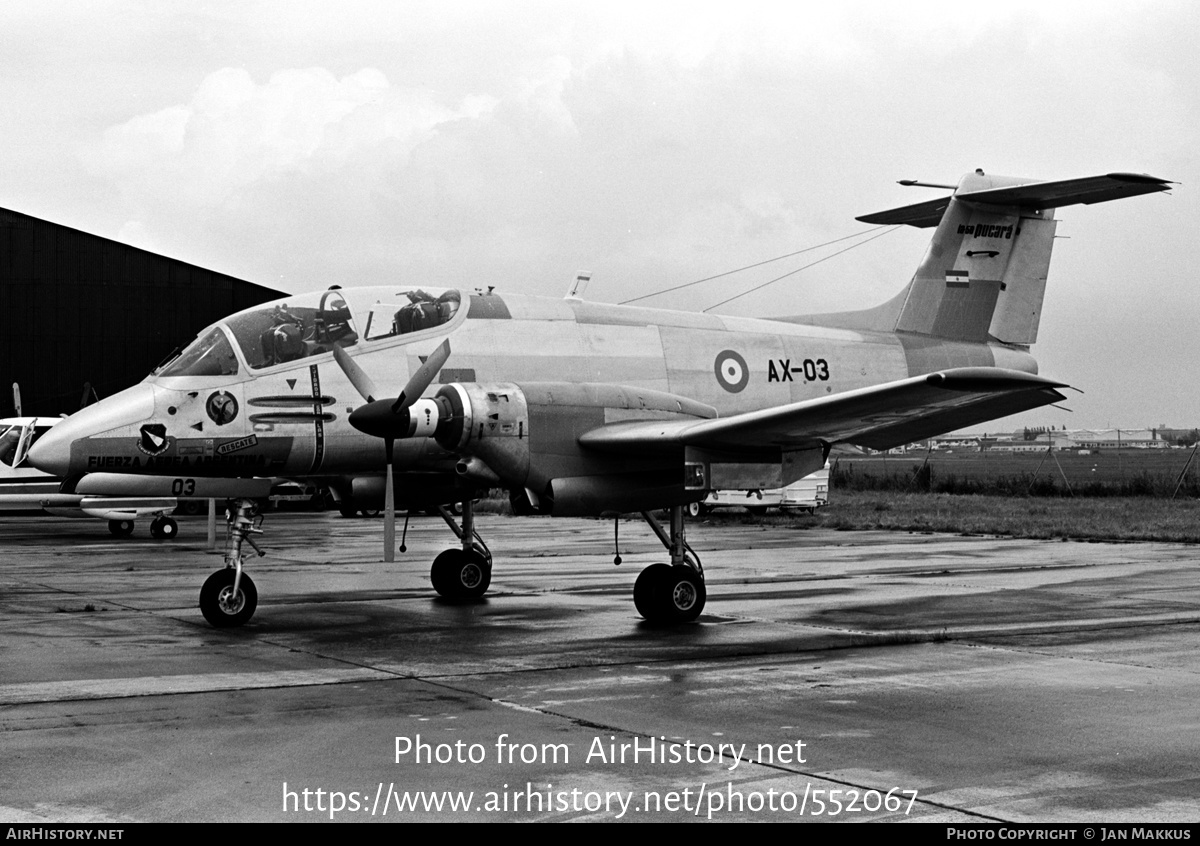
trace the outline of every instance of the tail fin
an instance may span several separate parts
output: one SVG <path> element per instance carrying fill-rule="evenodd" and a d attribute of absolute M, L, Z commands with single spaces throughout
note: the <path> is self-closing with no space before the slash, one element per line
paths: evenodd
<path fill-rule="evenodd" d="M 1056 207 L 1078 203 L 1093 203 L 1167 190 L 1172 183 L 1142 174 L 1114 173 L 1100 176 L 1050 182 L 986 175 L 980 170 L 962 177 L 952 196 L 856 218 L 867 223 L 936 227 L 933 239 L 911 283 L 898 299 L 902 303 L 894 330 L 952 340 L 976 342 L 995 340 L 1014 345 L 1029 345 L 1036 341 L 1056 225 L 1053 215 Z"/>

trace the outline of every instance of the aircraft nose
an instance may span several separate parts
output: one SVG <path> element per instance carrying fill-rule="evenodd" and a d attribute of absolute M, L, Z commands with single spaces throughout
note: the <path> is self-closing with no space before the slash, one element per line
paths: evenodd
<path fill-rule="evenodd" d="M 38 439 L 28 453 L 28 462 L 37 469 L 59 476 L 87 472 L 87 440 L 118 428 L 138 424 L 150 419 L 154 413 L 154 388 L 148 384 L 139 384 L 79 411 L 58 423 Z"/>

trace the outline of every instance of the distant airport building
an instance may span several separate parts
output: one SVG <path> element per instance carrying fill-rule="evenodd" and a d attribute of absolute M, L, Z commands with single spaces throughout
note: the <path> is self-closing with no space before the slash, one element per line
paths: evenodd
<path fill-rule="evenodd" d="M 1043 452 L 1048 449 L 1090 451 L 1120 449 L 1164 449 L 1173 445 L 1164 436 L 1164 429 L 1049 430 L 1042 429 L 1037 431 L 1019 430 L 1009 435 L 996 436 L 961 434 L 938 437 L 925 444 L 908 445 L 907 451 L 930 449 L 936 451 L 956 450 L 1010 452 Z M 1168 430 L 1182 432 L 1186 430 Z"/>
<path fill-rule="evenodd" d="M 25 415 L 54 415 L 76 411 L 87 398 L 107 396 L 140 381 L 180 344 L 189 342 L 204 327 L 235 311 L 285 296 L 282 292 L 13 211 L 0 209 L 0 369 L 0 416 L 12 414 L 11 384 L 18 383 Z"/>
<path fill-rule="evenodd" d="M 1068 433 L 1071 440 L 1069 448 L 1084 449 L 1109 449 L 1128 448 L 1151 449 L 1167 448 L 1169 444 L 1158 436 L 1158 432 L 1153 429 L 1107 429 L 1103 430 L 1077 430 Z"/>

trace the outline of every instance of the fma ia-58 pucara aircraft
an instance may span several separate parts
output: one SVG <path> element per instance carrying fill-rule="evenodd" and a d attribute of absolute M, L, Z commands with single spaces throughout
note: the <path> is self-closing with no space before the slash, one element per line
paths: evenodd
<path fill-rule="evenodd" d="M 436 290 L 409 283 L 303 294 L 237 313 L 211 327 L 147 380 L 65 419 L 32 448 L 33 464 L 61 475 L 101 471 L 176 476 L 182 486 L 211 477 L 385 476 L 388 515 L 395 515 L 393 496 L 410 509 L 462 502 L 461 523 L 445 515 L 460 542 L 436 557 L 430 575 L 437 593 L 453 598 L 480 597 L 490 584 L 493 556 L 475 529 L 471 502 L 477 489 L 505 487 L 521 502 L 549 515 L 642 514 L 668 550 L 668 560 L 643 569 L 633 589 L 636 609 L 651 622 L 691 622 L 707 600 L 702 564 L 685 539 L 684 505 L 703 500 L 710 488 L 780 488 L 822 467 L 832 444 L 883 449 L 1060 401 L 1064 384 L 1039 376 L 1029 346 L 1036 338 L 1055 231 L 1054 208 L 1168 190 L 1169 181 L 1125 172 L 1048 183 L 973 172 L 958 181 L 950 196 L 860 217 L 863 222 L 937 228 L 911 283 L 889 302 L 863 311 L 756 319 L 474 291 Z M 201 589 L 201 610 L 214 626 L 239 625 L 251 618 L 258 598 L 240 552 L 255 528 L 250 501 L 231 508 L 225 565 Z M 389 519 L 384 558 L 394 554 L 394 526 Z M 671 519 L 661 527 L 650 511 L 666 508 Z"/>

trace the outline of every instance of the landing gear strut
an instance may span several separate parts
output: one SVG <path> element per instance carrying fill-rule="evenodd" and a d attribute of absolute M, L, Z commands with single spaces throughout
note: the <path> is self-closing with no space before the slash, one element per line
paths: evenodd
<path fill-rule="evenodd" d="M 224 568 L 213 573 L 205 582 L 200 593 L 201 612 L 211 625 L 220 628 L 244 625 L 252 617 L 257 605 L 257 591 L 251 578 L 243 572 L 242 545 L 247 542 L 260 556 L 265 554 L 252 539 L 251 535 L 263 533 L 254 520 L 257 515 L 257 504 L 251 499 L 230 500 L 227 506 L 228 520 Z"/>
<path fill-rule="evenodd" d="M 492 555 L 473 526 L 473 502 L 468 499 L 462 505 L 461 528 L 455 520 L 450 508 L 446 506 L 439 506 L 438 511 L 461 542 L 461 548 L 450 548 L 439 554 L 433 562 L 430 576 L 433 587 L 443 597 L 454 600 L 475 599 L 483 596 L 490 584 L 492 565 Z"/>
<path fill-rule="evenodd" d="M 706 603 L 706 591 L 703 572 L 698 556 L 685 540 L 684 506 L 671 507 L 669 535 L 649 512 L 642 512 L 642 516 L 670 553 L 670 564 L 658 563 L 650 565 L 639 574 L 634 586 L 634 603 L 639 613 L 650 623 L 673 624 L 691 622 L 698 618 Z"/>

